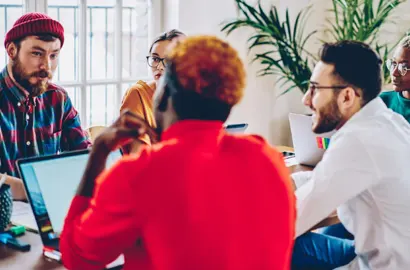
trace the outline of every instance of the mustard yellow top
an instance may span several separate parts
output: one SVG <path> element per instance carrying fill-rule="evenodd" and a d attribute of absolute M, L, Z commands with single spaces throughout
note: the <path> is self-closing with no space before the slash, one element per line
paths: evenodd
<path fill-rule="evenodd" d="M 153 99 L 154 90 L 145 82 L 140 80 L 129 88 L 126 92 L 123 98 L 121 107 L 120 108 L 120 113 L 126 109 L 127 109 L 134 113 L 145 120 L 150 126 L 156 128 L 155 120 L 153 112 L 153 104 L 152 97 Z M 148 135 L 143 135 L 140 139 L 143 143 L 150 145 L 151 141 Z M 132 151 L 134 147 L 131 144 L 131 152 L 135 152 Z"/>

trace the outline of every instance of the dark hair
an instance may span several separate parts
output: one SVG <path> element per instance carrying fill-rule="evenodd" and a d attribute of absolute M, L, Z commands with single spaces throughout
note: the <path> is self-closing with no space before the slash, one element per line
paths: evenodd
<path fill-rule="evenodd" d="M 232 106 L 218 99 L 206 97 L 194 91 L 188 89 L 184 89 L 180 84 L 171 64 L 167 69 L 165 73 L 165 87 L 164 92 L 159 104 L 158 108 L 161 112 L 166 110 L 168 98 L 171 97 L 173 106 L 177 115 L 179 120 L 195 119 L 198 120 L 217 120 L 225 122 L 229 116 Z"/>
<path fill-rule="evenodd" d="M 176 29 L 173 29 L 169 31 L 162 34 L 155 39 L 152 43 L 149 50 L 149 53 L 151 53 L 153 46 L 157 43 L 163 41 L 171 41 L 175 38 L 182 36 L 184 36 L 186 35 L 182 32 Z"/>
<path fill-rule="evenodd" d="M 322 47 L 320 53 L 320 60 L 325 63 L 334 65 L 334 74 L 343 84 L 347 84 L 357 88 L 356 90 L 360 90 L 362 95 L 362 106 L 366 104 L 380 94 L 382 85 L 381 69 L 382 61 L 375 51 L 371 49 L 368 45 L 361 42 L 346 40 L 333 43 L 325 43 Z"/>
<path fill-rule="evenodd" d="M 47 42 L 55 41 L 58 37 L 54 35 L 47 33 L 43 34 L 37 34 L 32 36 L 36 36 L 39 40 Z M 19 51 L 21 44 L 22 40 L 23 41 L 30 36 L 28 36 L 12 41 L 16 46 Z"/>

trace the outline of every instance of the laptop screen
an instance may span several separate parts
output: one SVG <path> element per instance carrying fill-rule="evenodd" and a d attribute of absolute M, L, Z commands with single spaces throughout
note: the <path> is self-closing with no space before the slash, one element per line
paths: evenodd
<path fill-rule="evenodd" d="M 88 160 L 89 154 L 88 150 L 77 151 L 46 157 L 35 158 L 19 161 L 19 168 L 21 175 L 26 186 L 26 191 L 33 209 L 42 239 L 46 242 L 55 238 L 61 233 L 63 226 L 70 204 L 80 182 Z M 120 159 L 122 155 L 119 149 L 108 156 L 106 167 L 112 166 L 114 162 Z"/>

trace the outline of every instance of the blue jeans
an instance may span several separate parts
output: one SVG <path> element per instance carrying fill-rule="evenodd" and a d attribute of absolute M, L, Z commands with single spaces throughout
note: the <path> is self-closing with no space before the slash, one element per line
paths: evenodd
<path fill-rule="evenodd" d="M 354 238 L 354 237 L 351 233 L 346 230 L 342 223 L 338 223 L 338 224 L 333 225 L 319 229 L 318 230 L 319 233 L 336 237 L 344 239 L 348 239 L 353 240 Z"/>
<path fill-rule="evenodd" d="M 356 257 L 353 240 L 345 239 L 318 233 L 309 232 L 298 237 L 295 241 L 294 249 L 292 259 L 292 270 L 328 270 L 336 268 L 347 264 L 353 260 Z"/>

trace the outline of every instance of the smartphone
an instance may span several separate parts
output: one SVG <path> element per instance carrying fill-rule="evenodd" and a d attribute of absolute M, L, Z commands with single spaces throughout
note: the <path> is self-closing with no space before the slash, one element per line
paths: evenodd
<path fill-rule="evenodd" d="M 284 158 L 285 159 L 295 157 L 295 153 L 294 152 L 284 151 L 283 150 L 282 154 Z"/>

